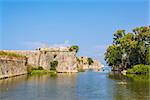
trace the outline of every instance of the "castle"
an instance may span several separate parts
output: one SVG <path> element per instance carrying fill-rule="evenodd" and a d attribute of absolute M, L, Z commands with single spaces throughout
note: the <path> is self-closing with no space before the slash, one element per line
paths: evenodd
<path fill-rule="evenodd" d="M 8 76 L 11 76 L 23 74 L 27 73 L 27 67 L 25 66 L 29 65 L 35 68 L 39 67 L 39 66 L 44 68 L 42 69 L 49 70 L 50 68 L 50 62 L 57 61 L 58 63 L 57 67 L 56 68 L 57 72 L 68 72 L 66 73 L 74 72 L 78 72 L 78 67 L 83 66 L 80 68 L 86 69 L 90 68 L 99 70 L 101 67 L 100 63 L 98 61 L 94 60 L 93 64 L 90 66 L 86 63 L 79 63 L 77 59 L 76 52 L 72 51 L 69 51 L 69 47 L 58 47 L 54 48 L 39 48 L 35 50 L 0 50 L 0 52 L 13 53 L 27 57 L 25 58 L 19 58 L 7 56 L 1 56 L 0 54 L 0 78 Z M 85 62 L 85 60 L 83 61 Z M 78 66 L 79 65 L 81 66 Z"/>

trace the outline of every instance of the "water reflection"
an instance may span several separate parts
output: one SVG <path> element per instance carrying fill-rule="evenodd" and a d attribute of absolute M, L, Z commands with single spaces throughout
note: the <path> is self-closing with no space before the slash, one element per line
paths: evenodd
<path fill-rule="evenodd" d="M 115 82 L 116 80 L 116 83 L 113 90 L 114 90 L 114 91 L 113 95 L 115 100 L 138 100 L 136 99 L 141 100 L 149 100 L 150 98 L 149 94 L 150 94 L 149 90 L 150 90 L 149 84 L 150 85 L 149 75 L 129 75 L 126 77 L 120 74 L 112 73 L 110 73 L 109 76 L 109 78 L 114 80 Z M 118 84 L 119 83 L 120 83 L 121 81 L 122 83 L 123 84 Z M 124 85 L 123 83 L 127 83 L 125 84 Z"/>
<path fill-rule="evenodd" d="M 15 86 L 19 85 L 20 84 L 25 80 L 27 79 L 27 75 L 21 75 L 23 76 L 19 76 L 11 78 L 4 79 L 0 80 L 0 92 L 10 91 L 15 88 Z"/>
<path fill-rule="evenodd" d="M 56 76 L 51 76 L 50 74 L 38 75 L 27 75 L 10 78 L 2 80 L 0 80 L 0 100 L 20 100 L 21 97 L 21 100 L 146 100 L 150 99 L 149 94 L 149 77 L 147 76 L 130 76 L 126 77 L 121 75 L 122 74 L 114 73 L 110 73 L 110 74 L 103 72 L 102 73 L 98 72 L 82 72 L 84 73 L 64 74 L 59 74 Z"/>
<path fill-rule="evenodd" d="M 55 77 L 51 77 L 51 75 L 47 74 L 43 75 L 25 76 L 10 78 L 2 80 L 0 80 L 0 100 L 20 100 L 21 97 L 22 99 L 23 100 L 72 100 L 76 100 L 76 93 L 77 93 L 75 88 L 76 84 L 75 79 L 76 81 L 76 74 L 59 74 Z"/>

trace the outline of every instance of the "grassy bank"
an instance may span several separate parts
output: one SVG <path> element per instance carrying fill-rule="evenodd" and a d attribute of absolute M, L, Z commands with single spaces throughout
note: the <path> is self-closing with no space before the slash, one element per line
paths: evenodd
<path fill-rule="evenodd" d="M 30 74 L 41 74 L 52 73 L 56 73 L 56 71 L 46 70 L 32 70 Z"/>
<path fill-rule="evenodd" d="M 129 74 L 149 74 L 150 72 L 150 65 L 147 65 L 139 64 L 134 66 L 130 69 L 128 69 L 126 73 Z"/>
<path fill-rule="evenodd" d="M 28 74 L 34 75 L 39 74 L 49 74 L 47 73 L 53 74 L 57 74 L 56 70 L 44 70 L 43 67 L 40 66 L 36 68 L 32 68 L 30 65 L 28 68 Z"/>
<path fill-rule="evenodd" d="M 145 74 L 147 75 L 143 74 L 139 75 L 133 74 L 127 74 L 126 77 L 131 79 L 135 81 L 150 81 L 149 79 L 149 77 L 150 79 L 149 74 Z"/>

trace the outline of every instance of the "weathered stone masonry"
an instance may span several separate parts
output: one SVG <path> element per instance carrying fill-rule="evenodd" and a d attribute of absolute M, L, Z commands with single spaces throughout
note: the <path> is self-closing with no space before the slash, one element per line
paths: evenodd
<path fill-rule="evenodd" d="M 57 72 L 78 72 L 78 67 L 80 67 L 83 69 L 87 69 L 91 68 L 94 69 L 99 70 L 101 67 L 100 63 L 96 60 L 94 60 L 94 63 L 90 66 L 87 65 L 87 58 L 83 59 L 79 59 L 84 61 L 82 63 L 78 63 L 76 55 L 76 52 L 71 52 L 69 51 L 69 47 L 64 47 L 60 48 L 60 47 L 58 48 L 40 48 L 37 50 L 0 50 L 0 51 L 18 54 L 27 57 L 27 59 L 11 57 L 8 57 L 0 56 L 0 78 L 14 76 L 24 74 L 28 73 L 27 72 L 27 65 L 31 65 L 31 66 L 36 68 L 40 66 L 41 67 L 42 67 L 46 70 L 50 70 L 50 62 L 57 61 L 58 61 L 58 64 L 56 68 Z"/>
<path fill-rule="evenodd" d="M 40 66 L 44 68 L 45 70 L 49 70 L 50 68 L 50 62 L 54 61 L 58 61 L 58 65 L 56 69 L 58 73 L 59 72 L 77 72 L 77 70 L 76 53 L 74 52 L 70 52 L 68 48 L 67 47 L 65 48 L 41 48 L 37 50 L 33 51 L 27 50 L 3 50 L 1 51 L 15 53 L 17 54 L 26 56 L 29 59 L 27 59 L 28 64 L 34 67 L 38 67 Z"/>
<path fill-rule="evenodd" d="M 9 77 L 19 75 L 26 74 L 27 72 L 26 61 L 27 60 L 23 58 L 19 58 L 6 56 L 1 57 L 0 55 L 0 78 Z"/>

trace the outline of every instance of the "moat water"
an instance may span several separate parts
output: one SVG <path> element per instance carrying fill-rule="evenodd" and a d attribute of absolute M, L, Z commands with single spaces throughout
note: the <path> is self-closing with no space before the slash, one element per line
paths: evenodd
<path fill-rule="evenodd" d="M 52 76 L 48 74 L 42 75 L 26 75 L 0 80 L 0 100 L 150 100 L 150 93 L 149 91 L 150 89 L 149 84 L 150 86 L 150 81 L 148 76 L 135 76 L 125 77 L 119 74 L 114 73 L 102 72 L 91 72 L 87 71 L 89 72 L 84 72 L 72 74 L 59 74 L 56 76 Z"/>

